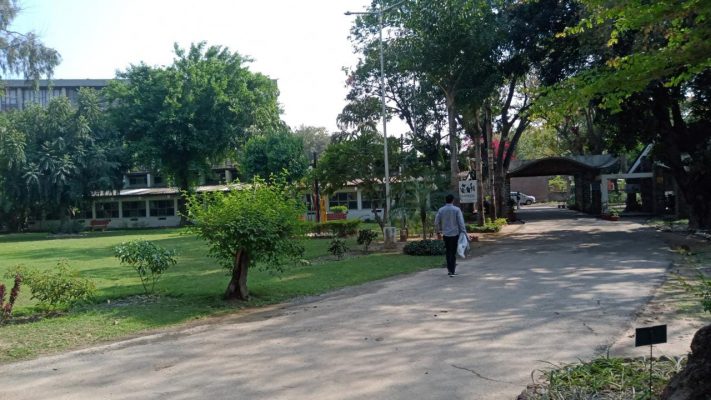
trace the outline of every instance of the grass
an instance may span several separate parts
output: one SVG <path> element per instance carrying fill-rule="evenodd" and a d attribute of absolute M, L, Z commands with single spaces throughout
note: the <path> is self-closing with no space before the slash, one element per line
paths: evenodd
<path fill-rule="evenodd" d="M 647 358 L 626 359 L 601 357 L 588 362 L 583 362 L 567 365 L 553 365 L 550 369 L 539 371 L 538 376 L 534 378 L 534 383 L 530 385 L 525 392 L 527 400 L 603 400 L 632 399 L 639 400 L 657 398 L 673 375 L 680 371 L 685 363 L 685 358 L 671 358 L 663 357 L 654 360 L 652 372 L 652 397 L 649 392 L 649 363 Z"/>
<path fill-rule="evenodd" d="M 18 264 L 38 268 L 51 268 L 60 259 L 67 259 L 71 266 L 97 285 L 97 295 L 92 303 L 76 307 L 57 317 L 43 318 L 26 323 L 12 323 L 0 326 L 0 362 L 7 362 L 111 340 L 214 315 L 226 314 L 245 308 L 277 303 L 304 296 L 320 294 L 340 288 L 434 267 L 441 262 L 441 257 L 413 257 L 400 254 L 374 253 L 363 255 L 354 237 L 346 240 L 351 252 L 345 260 L 337 261 L 327 253 L 329 239 L 313 239 L 305 241 L 305 258 L 311 261 L 310 265 L 289 267 L 283 274 L 276 274 L 258 267 L 250 269 L 248 281 L 252 299 L 248 302 L 224 302 L 222 296 L 228 282 L 227 271 L 207 256 L 207 247 L 204 242 L 180 229 L 92 232 L 83 237 L 51 239 L 45 234 L 0 235 L 0 281 L 11 286 L 11 280 L 5 276 L 7 270 Z M 178 253 L 178 264 L 167 271 L 157 285 L 157 296 L 146 296 L 136 273 L 130 268 L 119 264 L 113 253 L 113 245 L 137 238 L 147 239 L 165 248 L 176 249 Z M 15 320 L 29 319 L 38 314 L 27 287 L 22 287 L 14 312 Z"/>

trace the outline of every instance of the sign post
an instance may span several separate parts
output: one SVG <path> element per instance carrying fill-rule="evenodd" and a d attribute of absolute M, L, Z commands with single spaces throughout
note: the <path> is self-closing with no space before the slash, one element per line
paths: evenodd
<path fill-rule="evenodd" d="M 654 344 L 665 343 L 667 342 L 667 325 L 660 325 L 656 326 L 640 328 L 637 328 L 635 334 L 635 347 L 650 345 L 650 356 L 649 379 L 649 397 L 651 400 L 652 394 L 652 371 L 653 355 L 652 350 Z"/>
<path fill-rule="evenodd" d="M 459 199 L 460 203 L 477 203 L 477 180 L 464 180 L 459 182 Z"/>

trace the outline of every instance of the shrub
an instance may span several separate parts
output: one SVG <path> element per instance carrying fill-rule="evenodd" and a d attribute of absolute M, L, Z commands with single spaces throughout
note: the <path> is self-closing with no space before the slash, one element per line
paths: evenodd
<path fill-rule="evenodd" d="M 341 260 L 348 249 L 344 240 L 336 238 L 332 239 L 332 240 L 328 250 L 332 255 L 336 256 L 338 260 Z"/>
<path fill-rule="evenodd" d="M 445 255 L 445 247 L 443 241 L 439 240 L 421 240 L 419 241 L 410 242 L 406 245 L 405 245 L 403 250 L 405 254 L 412 255 Z"/>
<path fill-rule="evenodd" d="M 533 384 L 526 389 L 521 397 L 531 400 L 570 399 L 648 399 L 649 371 L 648 360 L 643 358 L 629 359 L 601 357 L 586 362 L 564 365 L 557 365 L 553 364 L 551 369 L 537 370 L 532 373 Z M 675 358 L 661 357 L 653 363 L 652 398 L 659 398 L 664 387 L 669 380 L 684 367 L 684 358 Z"/>
<path fill-rule="evenodd" d="M 334 207 L 330 207 L 330 211 L 333 213 L 347 213 L 348 209 L 346 206 L 332 206 Z"/>
<path fill-rule="evenodd" d="M 373 240 L 377 238 L 377 233 L 370 229 L 359 230 L 359 234 L 357 239 L 357 243 L 364 246 L 364 252 L 368 253 L 368 249 Z"/>
<path fill-rule="evenodd" d="M 498 218 L 492 222 L 490 219 L 486 219 L 485 224 L 481 226 L 474 224 L 470 224 L 466 226 L 467 232 L 476 233 L 492 233 L 499 232 L 503 226 L 507 225 L 507 220 L 504 218 Z"/>
<path fill-rule="evenodd" d="M 22 275 L 18 273 L 15 273 L 14 284 L 12 289 L 7 303 L 5 303 L 5 292 L 6 288 L 4 284 L 0 284 L 0 323 L 4 322 L 11 318 L 12 310 L 15 302 L 19 294 L 20 287 L 23 279 Z"/>
<path fill-rule="evenodd" d="M 318 224 L 313 225 L 315 233 L 330 232 L 332 236 L 341 237 L 341 238 L 356 234 L 358 228 L 361 222 L 360 220 L 355 219 L 353 220 L 340 220 L 328 221 Z"/>
<path fill-rule="evenodd" d="M 166 250 L 146 240 L 135 240 L 122 243 L 114 248 L 115 256 L 119 259 L 122 264 L 127 264 L 134 268 L 138 274 L 146 294 L 153 293 L 155 285 L 163 273 L 172 265 L 176 265 L 175 250 Z"/>
<path fill-rule="evenodd" d="M 59 260 L 54 271 L 27 269 L 18 266 L 15 273 L 21 275 L 23 280 L 30 289 L 32 294 L 31 298 L 39 301 L 41 307 L 51 309 L 62 306 L 69 307 L 81 301 L 85 301 L 93 297 L 95 290 L 95 286 L 90 280 L 80 277 L 77 271 L 73 271 L 66 260 Z"/>

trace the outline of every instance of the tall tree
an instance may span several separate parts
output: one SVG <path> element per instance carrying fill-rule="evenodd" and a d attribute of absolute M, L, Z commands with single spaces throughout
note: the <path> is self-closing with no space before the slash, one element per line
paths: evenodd
<path fill-rule="evenodd" d="M 120 139 L 100 110 L 101 99 L 94 89 L 80 89 L 77 99 L 77 106 L 72 105 L 66 97 L 53 98 L 45 109 L 37 105 L 9 114 L 0 128 L 0 140 L 2 144 L 0 155 L 0 213 L 11 229 L 22 229 L 30 215 L 40 218 L 64 219 L 72 217 L 77 209 L 85 207 L 88 198 L 94 191 L 115 189 L 121 186 L 122 173 L 125 165 L 123 150 Z"/>
<path fill-rule="evenodd" d="M 247 142 L 241 152 L 241 168 L 245 181 L 250 181 L 256 176 L 268 180 L 271 176 L 282 175 L 290 182 L 297 181 L 305 175 L 308 167 L 308 160 L 304 152 L 302 138 L 292 134 L 285 125 L 281 130 L 252 136 Z"/>
<path fill-rule="evenodd" d="M 124 135 L 139 163 L 171 178 L 182 191 L 189 191 L 196 183 L 200 172 L 208 170 L 213 164 L 235 155 L 235 151 L 255 131 L 276 129 L 280 124 L 277 100 L 278 92 L 276 82 L 261 74 L 248 70 L 250 59 L 221 46 L 208 46 L 202 42 L 183 49 L 175 45 L 175 57 L 172 65 L 165 67 L 152 67 L 143 63 L 131 66 L 125 71 L 118 73 L 118 79 L 108 87 L 113 106 L 112 111 L 117 125 Z"/>
<path fill-rule="evenodd" d="M 293 133 L 295 137 L 300 137 L 303 143 L 304 154 L 308 160 L 312 160 L 314 153 L 318 155 L 322 153 L 331 142 L 331 136 L 325 127 L 320 127 L 300 125 Z"/>
<path fill-rule="evenodd" d="M 670 168 L 691 212 L 690 224 L 692 228 L 711 228 L 711 177 L 705 168 L 696 168 L 709 160 L 711 141 L 709 120 L 701 115 L 687 111 L 687 106 L 694 110 L 708 90 L 698 82 L 706 82 L 711 64 L 711 2 L 695 0 L 660 0 L 652 3 L 630 0 L 611 3 L 601 0 L 582 0 L 588 16 L 580 23 L 570 27 L 560 35 L 566 37 L 592 32 L 597 33 L 608 52 L 604 57 L 598 57 L 602 62 L 580 65 L 570 77 L 547 92 L 546 101 L 562 114 L 585 107 L 592 102 L 618 115 L 619 122 L 624 122 L 627 129 L 617 131 L 622 135 L 634 135 L 637 141 L 651 140 L 656 144 L 656 156 Z"/>
<path fill-rule="evenodd" d="M 32 32 L 24 33 L 13 31 L 10 27 L 14 20 L 21 11 L 18 1 L 14 0 L 0 0 L 0 70 L 2 74 L 21 75 L 28 80 L 37 81 L 43 76 L 51 76 L 61 59 L 57 51 L 44 45 L 36 34 Z"/>

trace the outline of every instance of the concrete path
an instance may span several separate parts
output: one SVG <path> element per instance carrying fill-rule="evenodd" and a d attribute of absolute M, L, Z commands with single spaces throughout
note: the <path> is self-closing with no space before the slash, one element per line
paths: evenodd
<path fill-rule="evenodd" d="M 509 226 L 510 235 L 481 249 L 479 254 L 459 264 L 459 277 L 448 278 L 444 269 L 433 269 L 412 275 L 383 281 L 209 325 L 4 366 L 0 379 L 0 399 L 290 399 L 514 399 L 530 381 L 531 370 L 548 366 L 546 362 L 571 362 L 601 354 L 629 328 L 632 315 L 649 297 L 671 262 L 671 255 L 655 232 L 633 222 L 609 222 L 586 217 L 571 211 L 532 206 L 519 211 L 526 224 Z"/>

